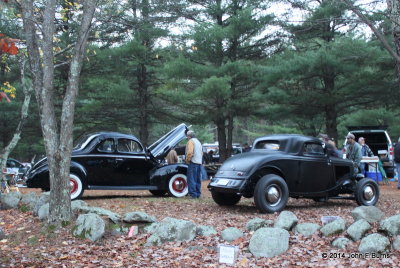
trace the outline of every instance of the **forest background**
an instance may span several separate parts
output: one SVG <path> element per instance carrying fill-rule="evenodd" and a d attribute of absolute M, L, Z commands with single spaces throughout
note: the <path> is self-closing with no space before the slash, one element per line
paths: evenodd
<path fill-rule="evenodd" d="M 376 37 L 344 1 L 320 0 L 294 0 L 278 1 L 242 0 L 168 1 L 132 0 L 126 1 L 98 0 L 82 71 L 73 131 L 75 139 L 85 133 L 97 131 L 116 131 L 134 134 L 147 146 L 180 122 L 192 125 L 202 143 L 218 141 L 224 154 L 229 155 L 231 142 L 250 143 L 258 136 L 274 133 L 298 133 L 313 136 L 323 132 L 334 138 L 341 148 L 347 125 L 387 125 L 394 142 L 400 135 L 398 73 L 395 61 Z M 26 55 L 20 15 L 17 9 L 2 5 L 0 12 L 0 33 L 16 40 L 20 50 L 18 55 L 0 54 L 0 92 L 15 89 L 9 96 L 11 102 L 0 102 L 0 148 L 5 147 L 11 139 L 20 120 L 20 111 L 24 98 L 21 65 Z M 78 1 L 65 0 L 58 14 L 57 35 L 53 41 L 56 56 L 55 69 L 56 106 L 60 111 L 68 77 L 69 49 L 78 25 L 73 16 Z M 21 139 L 10 156 L 25 162 L 45 154 L 37 103 L 34 99 L 29 108 L 28 119 L 22 131 Z M 396 50 L 393 34 L 394 23 L 385 1 L 354 1 L 357 7 L 384 36 L 388 43 Z"/>

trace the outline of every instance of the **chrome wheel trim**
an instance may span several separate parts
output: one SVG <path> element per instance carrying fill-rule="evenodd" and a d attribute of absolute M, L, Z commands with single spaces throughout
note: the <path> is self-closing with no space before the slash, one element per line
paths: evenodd
<path fill-rule="evenodd" d="M 368 203 L 372 202 L 375 198 L 376 194 L 372 186 L 368 185 L 366 185 L 363 190 L 363 197 L 366 201 Z"/>
<path fill-rule="evenodd" d="M 274 184 L 272 184 L 266 188 L 265 196 L 266 200 L 269 204 L 269 205 L 273 207 L 278 205 L 282 199 L 282 190 L 278 185 Z"/>

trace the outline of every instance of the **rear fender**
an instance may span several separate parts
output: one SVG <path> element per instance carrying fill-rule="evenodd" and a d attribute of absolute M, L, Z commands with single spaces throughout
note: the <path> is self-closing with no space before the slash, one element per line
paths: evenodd
<path fill-rule="evenodd" d="M 159 167 L 157 167 L 151 171 L 150 176 L 150 182 L 149 180 L 150 185 L 152 185 L 156 186 L 161 190 L 167 190 L 168 188 L 168 183 L 170 178 L 175 175 L 180 173 L 181 174 L 185 174 L 186 176 L 188 167 L 187 165 L 182 163 L 178 163 L 178 164 L 167 165 Z"/>

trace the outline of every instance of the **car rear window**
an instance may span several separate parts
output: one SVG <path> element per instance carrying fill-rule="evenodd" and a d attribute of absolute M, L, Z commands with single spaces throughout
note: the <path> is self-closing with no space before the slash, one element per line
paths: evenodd
<path fill-rule="evenodd" d="M 264 149 L 278 151 L 280 149 L 280 145 L 279 141 L 267 140 L 265 141 L 260 141 L 256 143 L 255 148 L 256 149 Z"/>

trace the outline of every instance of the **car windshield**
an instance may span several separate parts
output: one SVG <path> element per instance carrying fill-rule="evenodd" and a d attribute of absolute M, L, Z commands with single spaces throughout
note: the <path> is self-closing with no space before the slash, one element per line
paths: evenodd
<path fill-rule="evenodd" d="M 260 141 L 256 143 L 255 148 L 256 149 L 264 149 L 278 151 L 280 149 L 280 145 L 279 141 L 263 140 L 265 141 Z"/>
<path fill-rule="evenodd" d="M 95 135 L 93 135 L 93 133 L 91 134 L 87 134 L 83 135 L 75 141 L 75 145 L 74 145 L 73 149 L 80 149 L 84 147 Z"/>

